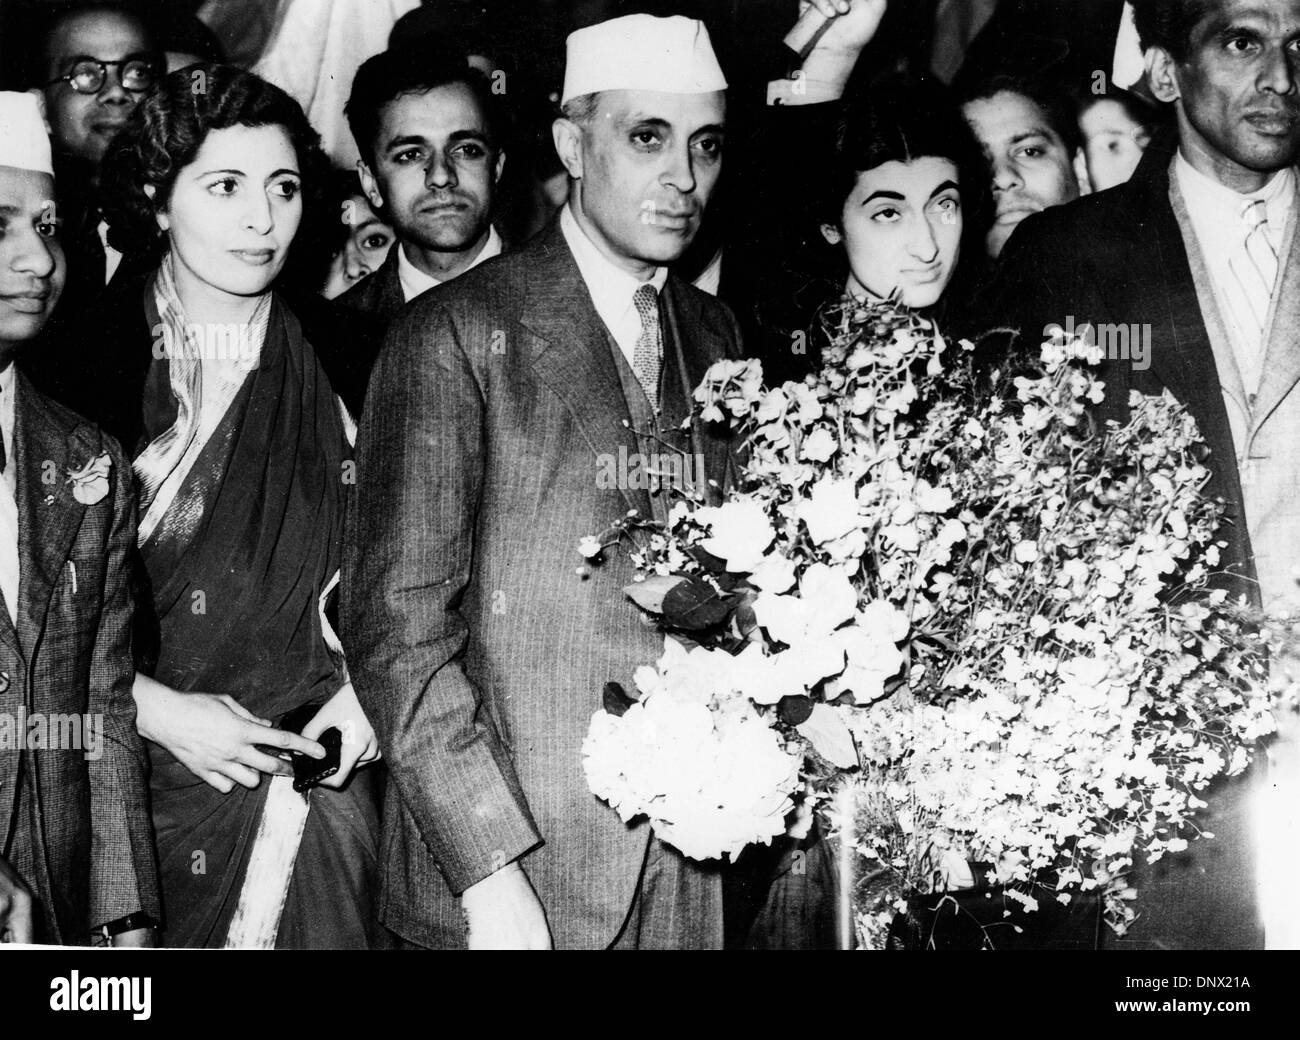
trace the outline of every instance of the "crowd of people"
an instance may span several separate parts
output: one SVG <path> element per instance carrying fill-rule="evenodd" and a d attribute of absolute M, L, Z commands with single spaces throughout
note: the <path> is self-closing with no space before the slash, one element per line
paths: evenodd
<path fill-rule="evenodd" d="M 1000 350 L 1035 350 L 1052 322 L 1144 322 L 1155 328 L 1150 366 L 1107 358 L 1108 385 L 1174 394 L 1193 411 L 1217 461 L 1213 487 L 1235 510 L 1226 562 L 1229 587 L 1263 604 L 1289 594 L 1300 531 L 1297 380 L 1293 164 L 1300 145 L 1300 0 L 1138 0 L 1132 5 L 1145 74 L 1119 87 L 1108 70 L 1084 83 L 981 65 L 944 82 L 912 66 L 864 76 L 862 61 L 890 9 L 887 0 L 813 0 L 825 28 L 757 98 L 733 86 L 699 20 L 624 13 L 569 35 L 561 90 L 521 98 L 497 87 L 504 56 L 482 18 L 432 32 L 399 21 L 388 48 L 353 70 L 345 113 L 360 159 L 355 170 L 333 169 L 297 99 L 251 72 L 224 63 L 221 42 L 194 19 L 153 22 L 120 3 L 61 6 L 41 29 L 32 89 L 0 97 L 0 710 L 103 718 L 103 754 L 0 745 L 0 930 L 10 942 L 220 947 L 269 903 L 268 943 L 280 948 L 833 946 L 834 867 L 817 832 L 752 851 L 730 866 L 692 862 L 588 793 L 579 748 L 604 686 L 658 656 L 659 638 L 621 593 L 632 571 L 618 560 L 573 581 L 575 540 L 626 515 L 667 516 L 668 493 L 598 486 L 593 456 L 674 449 L 703 457 L 714 492 L 726 485 L 730 445 L 692 413 L 692 389 L 714 360 L 758 356 L 769 384 L 801 377 L 817 364 L 820 311 L 844 297 L 897 301 L 959 336 L 1020 329 Z M 1129 947 L 1252 947 L 1266 942 L 1252 879 L 1266 857 L 1247 824 L 1254 773 L 1210 798 L 1215 840 L 1179 868 L 1150 868 Z M 329 732 L 343 734 L 335 771 L 320 779 L 280 886 L 265 884 L 260 840 L 303 760 L 325 760 Z"/>

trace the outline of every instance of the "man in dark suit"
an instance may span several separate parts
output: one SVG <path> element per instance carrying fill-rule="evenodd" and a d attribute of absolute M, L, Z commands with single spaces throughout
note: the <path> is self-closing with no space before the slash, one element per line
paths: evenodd
<path fill-rule="evenodd" d="M 391 222 L 397 241 L 381 268 L 338 298 L 342 305 L 390 319 L 413 297 L 501 253 L 502 241 L 492 222 L 496 192 L 506 163 L 504 112 L 484 71 L 470 64 L 472 58 L 455 48 L 426 47 L 385 51 L 367 60 L 357 71 L 346 112 L 361 157 L 358 166 L 362 187 L 373 207 Z"/>
<path fill-rule="evenodd" d="M 722 942 L 721 896 L 717 867 L 690 862 L 654 837 L 645 821 L 630 825 L 588 792 L 580 747 L 607 682 L 629 684 L 635 667 L 660 657 L 663 641 L 620 590 L 634 575 L 624 551 L 587 570 L 576 550 L 578 537 L 607 530 L 634 509 L 646 517 L 666 515 L 669 496 L 632 482 L 609 488 L 597 477 L 603 461 L 685 451 L 701 478 L 724 482 L 730 443 L 691 415 L 691 391 L 712 362 L 739 354 L 736 324 L 725 307 L 667 272 L 693 238 L 720 169 L 725 84 L 702 23 L 635 14 L 578 31 L 569 38 L 563 117 L 555 123 L 555 144 L 572 180 L 571 201 L 557 221 L 518 253 L 498 258 L 415 300 L 393 322 L 376 368 L 358 439 L 358 512 L 350 526 L 343 584 L 344 641 L 356 688 L 378 731 L 391 776 L 384 813 L 382 913 L 386 924 L 407 941 L 427 947 L 719 947 Z"/>
<path fill-rule="evenodd" d="M 1000 282 L 991 297 L 992 322 L 1020 328 L 1020 350 L 1035 351 L 1049 327 L 1091 326 L 1105 351 L 1106 417 L 1124 420 L 1130 391 L 1173 394 L 1193 414 L 1210 452 L 1211 480 L 1206 493 L 1224 498 L 1232 515 L 1222 562 L 1229 589 L 1267 607 L 1295 597 L 1296 546 L 1300 544 L 1300 392 L 1300 240 L 1297 236 L 1295 159 L 1300 145 L 1300 94 L 1297 89 L 1295 48 L 1300 40 L 1300 0 L 1143 0 L 1134 6 L 1153 93 L 1176 110 L 1177 132 L 1156 137 L 1129 183 L 1026 219 L 1006 245 Z M 1284 713 L 1268 770 L 1258 762 L 1247 778 L 1224 784 L 1212 793 L 1203 824 L 1216 837 L 1196 842 L 1189 852 L 1134 871 L 1142 917 L 1116 947 L 1253 948 L 1294 933 L 1294 853 L 1273 846 L 1297 831 L 1281 817 L 1252 832 L 1252 802 L 1264 796 L 1263 775 L 1279 776 L 1296 759 L 1295 717 Z M 1279 898 L 1292 900 L 1291 911 L 1280 910 Z"/>
<path fill-rule="evenodd" d="M 159 904 L 142 745 L 135 728 L 129 563 L 135 543 L 135 509 L 130 465 L 116 443 L 77 416 L 43 397 L 13 365 L 16 349 L 34 339 L 48 320 L 64 284 L 65 268 L 52 215 L 54 185 L 48 145 L 35 101 L 29 94 L 0 93 L 0 443 L 0 935 L 12 941 L 86 944 L 96 932 L 116 944 L 151 945 Z"/>

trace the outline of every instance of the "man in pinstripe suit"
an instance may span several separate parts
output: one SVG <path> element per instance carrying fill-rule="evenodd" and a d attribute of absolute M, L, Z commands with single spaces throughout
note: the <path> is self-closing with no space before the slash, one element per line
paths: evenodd
<path fill-rule="evenodd" d="M 49 144 L 34 100 L 29 94 L 0 93 L 0 941 L 89 944 L 93 931 L 119 945 L 152 945 L 159 906 L 152 831 L 147 805 L 144 752 L 135 726 L 129 561 L 135 545 L 135 503 L 130 465 L 117 445 L 92 425 L 42 396 L 13 364 L 16 351 L 39 335 L 61 294 L 67 269 L 57 235 Z"/>
<path fill-rule="evenodd" d="M 571 200 L 560 219 L 518 252 L 489 262 L 417 298 L 394 321 L 375 369 L 359 435 L 357 514 L 352 518 L 343 582 L 344 638 L 355 686 L 378 732 L 390 772 L 381 855 L 383 920 L 404 940 L 423 947 L 719 948 L 723 937 L 717 868 L 689 862 L 654 838 L 645 822 L 629 826 L 587 790 L 579 749 L 606 682 L 629 684 L 635 668 L 660 656 L 662 640 L 620 591 L 633 575 L 624 553 L 580 575 L 577 538 L 604 530 L 630 511 L 662 517 L 666 502 L 638 486 L 609 487 L 597 477 L 610 459 L 643 453 L 661 438 L 701 459 L 707 478 L 723 482 L 730 452 L 726 439 L 690 416 L 690 393 L 710 363 L 739 353 L 735 322 L 727 308 L 668 273 L 666 267 L 688 247 L 720 171 L 725 84 L 702 23 L 634 14 L 571 35 L 562 117 L 555 125 L 556 147 L 572 178 Z"/>

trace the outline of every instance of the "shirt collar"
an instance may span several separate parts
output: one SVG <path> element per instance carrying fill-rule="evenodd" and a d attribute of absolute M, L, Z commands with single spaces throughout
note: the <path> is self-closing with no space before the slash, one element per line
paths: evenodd
<path fill-rule="evenodd" d="M 1239 218 L 1246 202 L 1263 199 L 1270 224 L 1280 228 L 1284 225 L 1293 203 L 1295 194 L 1293 169 L 1288 167 L 1275 173 L 1265 185 L 1256 191 L 1244 194 L 1235 191 L 1196 169 L 1179 148 L 1175 160 L 1176 173 L 1190 213 L 1206 218 L 1220 219 L 1226 215 L 1235 220 Z"/>
<path fill-rule="evenodd" d="M 441 284 L 441 280 L 432 277 L 415 266 L 407 257 L 403 243 L 396 244 L 399 280 L 405 303 L 426 291 Z M 490 225 L 488 237 L 483 247 L 466 269 L 470 269 L 500 254 L 503 250 L 503 243 L 495 228 Z"/>
<path fill-rule="evenodd" d="M 662 292 L 669 273 L 667 267 L 658 267 L 647 283 L 639 280 L 607 258 L 585 233 L 573 215 L 571 204 L 566 204 L 561 211 L 560 227 L 589 291 L 598 314 L 609 328 L 614 329 L 627 312 L 635 307 L 633 298 L 637 289 L 644 284 L 652 284 L 658 292 Z"/>

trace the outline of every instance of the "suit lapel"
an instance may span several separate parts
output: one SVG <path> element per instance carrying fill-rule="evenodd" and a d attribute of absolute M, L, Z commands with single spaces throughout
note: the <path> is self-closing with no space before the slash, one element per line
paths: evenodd
<path fill-rule="evenodd" d="M 630 414 L 611 352 L 610 334 L 597 314 L 581 275 L 556 220 L 529 249 L 535 256 L 529 266 L 532 273 L 520 321 L 534 336 L 530 357 L 536 375 L 566 404 L 594 455 L 617 453 L 622 446 L 630 458 L 641 449 L 630 426 Z M 646 519 L 654 516 L 646 489 L 622 487 L 622 492 L 630 507 Z M 597 463 L 593 457 L 593 480 Z"/>
<path fill-rule="evenodd" d="M 71 428 L 57 416 L 20 372 L 16 403 L 15 446 L 18 469 L 17 502 L 19 524 L 20 604 L 16 614 L 19 640 L 29 657 L 33 654 L 43 630 L 51 595 L 62 573 L 72 543 L 84 515 L 85 506 L 76 501 L 66 477 L 69 468 L 81 466 L 100 452 L 99 439 L 90 426 Z"/>
<path fill-rule="evenodd" d="M 1274 312 L 1269 328 L 1269 336 L 1261 371 L 1261 381 L 1252 413 L 1253 425 L 1257 428 L 1291 391 L 1300 378 L 1300 306 L 1300 236 L 1297 232 L 1297 224 L 1300 219 L 1300 198 L 1293 205 L 1287 229 L 1283 253 L 1284 262 L 1281 272 L 1281 283 L 1274 292 Z"/>

